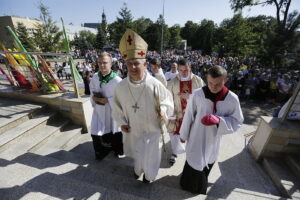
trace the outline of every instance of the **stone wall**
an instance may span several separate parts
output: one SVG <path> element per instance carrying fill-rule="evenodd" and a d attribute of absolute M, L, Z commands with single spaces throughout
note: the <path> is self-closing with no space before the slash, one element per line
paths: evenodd
<path fill-rule="evenodd" d="M 249 145 L 250 151 L 254 157 L 254 158 L 258 160 L 265 156 L 270 156 L 274 157 L 284 153 L 300 153 L 300 125 L 299 121 L 285 120 L 287 121 L 282 122 L 277 118 L 263 116 L 257 129 L 252 141 Z"/>
<path fill-rule="evenodd" d="M 0 97 L 4 97 L 9 98 L 26 100 L 32 102 L 41 103 L 49 105 L 52 109 L 60 112 L 64 116 L 72 120 L 73 123 L 77 124 L 82 126 L 84 132 L 88 132 L 90 128 L 92 113 L 93 109 L 89 97 L 75 98 L 74 94 L 70 93 L 50 94 L 44 94 L 46 95 L 41 94 L 29 93 L 23 91 L 21 92 L 10 90 L 12 91 L 5 91 L 1 90 L 0 93 Z"/>

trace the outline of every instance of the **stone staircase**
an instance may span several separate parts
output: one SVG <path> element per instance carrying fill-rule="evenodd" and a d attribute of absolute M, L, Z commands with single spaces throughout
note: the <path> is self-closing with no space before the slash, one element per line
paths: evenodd
<path fill-rule="evenodd" d="M 129 158 L 118 159 L 111 153 L 101 162 L 95 160 L 91 138 L 89 134 L 81 134 L 82 129 L 46 106 L 8 99 L 0 99 L 0 108 L 0 199 L 10 200 L 19 199 L 103 199 L 111 200 L 118 199 L 130 200 L 135 199 L 219 199 L 281 199 L 277 190 L 270 179 L 261 168 L 251 157 L 245 146 L 245 142 L 242 133 L 254 127 L 243 126 L 240 133 L 223 137 L 219 159 L 214 166 L 209 177 L 208 195 L 197 195 L 181 190 L 179 183 L 180 176 L 185 160 L 185 154 L 180 154 L 174 167 L 168 164 L 168 159 L 171 153 L 170 149 L 169 136 L 165 137 L 167 144 L 167 152 L 163 153 L 161 166 L 156 181 L 151 184 L 145 184 L 141 181 L 133 179 L 133 161 Z"/>

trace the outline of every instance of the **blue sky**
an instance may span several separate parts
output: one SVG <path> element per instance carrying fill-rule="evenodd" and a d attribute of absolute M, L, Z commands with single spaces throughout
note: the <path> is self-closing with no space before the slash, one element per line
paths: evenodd
<path fill-rule="evenodd" d="M 114 22 L 124 2 L 126 2 L 128 7 L 131 11 L 132 15 L 136 19 L 142 16 L 149 18 L 153 21 L 156 21 L 158 17 L 162 12 L 162 8 L 163 0 L 43 0 L 42 2 L 48 7 L 49 7 L 51 15 L 55 21 L 59 22 L 62 16 L 66 24 L 73 23 L 74 25 L 78 25 L 88 22 L 100 22 L 102 11 L 104 7 L 108 23 Z M 194 22 L 200 22 L 203 18 L 214 20 L 218 25 L 224 18 L 230 18 L 233 16 L 233 12 L 230 8 L 229 0 L 165 0 L 165 17 L 166 23 L 170 26 L 177 24 L 184 25 L 186 21 L 191 20 Z M 23 17 L 39 18 L 39 11 L 37 7 L 40 1 L 41 0 L 0 0 L 0 16 L 9 15 L 13 15 Z M 255 8 L 247 9 L 243 9 L 243 17 L 254 16 L 261 14 L 275 16 L 275 8 L 271 6 L 262 7 L 257 5 Z M 300 0 L 293 0 L 291 6 L 291 10 L 299 10 L 300 6 Z"/>

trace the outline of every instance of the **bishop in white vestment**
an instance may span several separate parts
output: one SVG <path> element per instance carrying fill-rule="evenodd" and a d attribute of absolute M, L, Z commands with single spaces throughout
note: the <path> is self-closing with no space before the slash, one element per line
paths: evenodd
<path fill-rule="evenodd" d="M 124 154 L 134 159 L 134 176 L 137 180 L 143 173 L 143 183 L 149 183 L 155 180 L 160 166 L 161 158 L 162 136 L 162 122 L 167 119 L 167 116 L 172 114 L 173 110 L 173 103 L 172 98 L 169 92 L 163 84 L 150 75 L 146 70 L 147 64 L 145 57 L 146 56 L 147 44 L 140 36 L 128 28 L 121 40 L 119 48 L 124 59 L 128 70 L 128 77 L 121 81 L 116 88 L 113 101 L 113 117 L 121 127 L 123 134 Z"/>
<path fill-rule="evenodd" d="M 120 126 L 125 125 L 130 125 L 130 132 L 123 134 L 124 151 L 125 155 L 133 158 L 135 163 L 134 168 L 135 173 L 139 176 L 144 173 L 147 180 L 152 181 L 155 179 L 159 169 L 161 158 L 162 137 L 161 132 L 161 126 L 156 109 L 155 91 L 158 93 L 161 103 L 161 108 L 165 116 L 172 114 L 173 108 L 173 103 L 168 91 L 160 82 L 147 73 L 145 73 L 145 76 L 141 82 L 137 82 L 131 81 L 128 77 L 119 83 L 115 91 L 113 111 L 113 116 Z"/>

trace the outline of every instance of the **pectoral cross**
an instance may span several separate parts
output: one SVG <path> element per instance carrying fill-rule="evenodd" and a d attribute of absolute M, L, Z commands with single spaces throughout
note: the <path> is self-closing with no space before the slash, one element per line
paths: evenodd
<path fill-rule="evenodd" d="M 131 107 L 133 108 L 135 113 L 136 113 L 136 110 L 139 109 L 138 104 L 137 106 L 137 101 L 134 106 Z"/>

